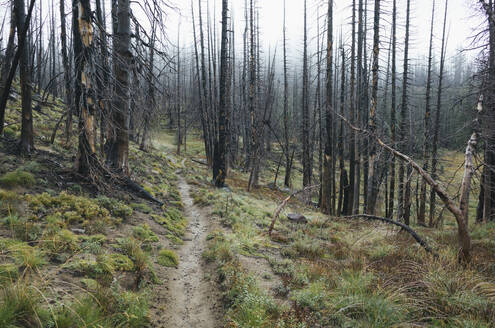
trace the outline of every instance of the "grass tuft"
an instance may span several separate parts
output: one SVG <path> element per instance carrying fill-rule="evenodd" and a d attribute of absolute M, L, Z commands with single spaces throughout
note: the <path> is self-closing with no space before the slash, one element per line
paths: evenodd
<path fill-rule="evenodd" d="M 161 265 L 167 267 L 173 267 L 177 268 L 179 263 L 179 259 L 176 253 L 171 250 L 167 249 L 163 249 L 161 250 L 160 250 L 157 258 L 157 262 Z"/>

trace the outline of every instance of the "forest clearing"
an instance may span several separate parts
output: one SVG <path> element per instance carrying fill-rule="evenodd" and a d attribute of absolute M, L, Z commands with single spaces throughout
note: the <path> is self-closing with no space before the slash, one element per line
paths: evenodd
<path fill-rule="evenodd" d="M 442 327 L 495 327 L 495 4 L 490 0 L 463 4 L 447 0 L 256 1 L 200 0 L 181 1 L 153 0 L 10 0 L 0 3 L 0 207 L 0 328 L 128 327 L 193 328 Z M 460 18 L 478 22 L 469 28 L 456 25 Z"/>

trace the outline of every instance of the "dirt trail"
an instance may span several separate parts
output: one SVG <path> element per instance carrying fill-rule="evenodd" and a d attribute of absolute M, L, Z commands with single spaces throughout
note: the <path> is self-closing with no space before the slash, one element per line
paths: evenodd
<path fill-rule="evenodd" d="M 202 253 L 207 248 L 206 239 L 209 229 L 209 224 L 207 216 L 203 214 L 199 208 L 195 206 L 189 192 L 190 187 L 184 179 L 179 176 L 179 189 L 185 208 L 185 214 L 190 222 L 185 238 L 185 242 L 178 252 L 180 259 L 179 268 L 170 271 L 167 287 L 166 300 L 161 319 L 162 327 L 171 328 L 215 328 L 222 327 L 221 320 L 222 315 L 219 291 L 213 279 L 208 279 L 208 276 L 213 277 L 212 269 L 207 267 L 202 259 Z"/>

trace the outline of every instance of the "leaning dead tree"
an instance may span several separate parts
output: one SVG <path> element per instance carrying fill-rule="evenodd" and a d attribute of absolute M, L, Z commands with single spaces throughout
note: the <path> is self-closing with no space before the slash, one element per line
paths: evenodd
<path fill-rule="evenodd" d="M 474 171 L 472 161 L 475 148 L 477 141 L 477 137 L 478 133 L 476 129 L 469 141 L 466 150 L 466 162 L 465 166 L 466 170 L 463 180 L 461 190 L 461 205 L 457 206 L 440 184 L 440 183 L 432 178 L 421 166 L 408 156 L 398 151 L 384 142 L 375 134 L 373 134 L 366 130 L 356 127 L 349 122 L 346 118 L 339 115 L 340 118 L 353 130 L 374 139 L 377 144 L 384 149 L 389 152 L 395 157 L 401 160 L 408 165 L 419 174 L 439 197 L 447 209 L 452 213 L 456 220 L 458 229 L 458 237 L 460 249 L 459 257 L 461 261 L 470 262 L 471 240 L 467 225 L 467 215 L 466 206 L 470 190 L 470 185 Z"/>

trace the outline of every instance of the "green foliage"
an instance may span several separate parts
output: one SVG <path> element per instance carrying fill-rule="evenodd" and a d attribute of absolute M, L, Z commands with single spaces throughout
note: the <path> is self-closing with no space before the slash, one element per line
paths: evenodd
<path fill-rule="evenodd" d="M 146 248 L 149 248 L 149 244 L 150 245 L 159 241 L 159 239 L 157 235 L 153 232 L 147 224 L 142 224 L 133 228 L 133 236 L 140 241 L 141 241 Z"/>
<path fill-rule="evenodd" d="M 43 165 L 38 162 L 34 161 L 30 161 L 22 165 L 20 169 L 27 172 L 34 173 L 40 173 L 43 169 Z"/>
<path fill-rule="evenodd" d="M 19 186 L 24 187 L 30 187 L 36 183 L 34 176 L 30 173 L 19 169 L 12 172 L 9 172 L 0 177 L 0 186 L 4 187 L 11 188 Z"/>
<path fill-rule="evenodd" d="M 3 286 L 7 284 L 11 283 L 17 279 L 19 275 L 19 271 L 17 265 L 11 263 L 7 263 L 5 264 L 0 264 L 0 286 Z"/>
<path fill-rule="evenodd" d="M 169 231 L 169 234 L 166 235 L 169 240 L 175 244 L 181 244 L 183 243 L 181 239 L 184 235 L 187 227 L 187 221 L 180 211 L 177 209 L 169 206 L 166 210 L 163 216 L 153 214 L 152 217 L 155 221 Z"/>
<path fill-rule="evenodd" d="M 30 220 L 26 218 L 15 215 L 10 215 L 3 219 L 3 224 L 11 231 L 14 238 L 20 239 L 24 241 L 35 241 L 42 235 L 41 227 Z"/>
<path fill-rule="evenodd" d="M 133 213 L 133 209 L 129 206 L 120 201 L 113 198 L 109 198 L 105 196 L 101 196 L 97 198 L 99 205 L 105 208 L 110 212 L 112 216 L 120 218 L 125 219 L 129 218 Z"/>
<path fill-rule="evenodd" d="M 147 276 L 153 283 L 158 281 L 150 263 L 149 257 L 143 250 L 139 241 L 131 236 L 127 238 L 117 239 L 118 244 L 117 247 L 121 250 L 123 254 L 127 255 L 134 263 L 134 271 L 136 275 L 136 285 L 139 285 Z"/>
<path fill-rule="evenodd" d="M 143 203 L 131 203 L 130 205 L 132 209 L 133 209 L 139 212 L 146 214 L 148 214 L 152 212 L 152 208 L 147 204 Z"/>
<path fill-rule="evenodd" d="M 171 250 L 167 249 L 162 249 L 161 251 L 160 249 L 157 259 L 157 261 L 160 265 L 168 267 L 173 267 L 177 268 L 179 263 L 179 259 L 176 253 Z"/>
<path fill-rule="evenodd" d="M 52 215 L 60 217 L 67 225 L 78 225 L 90 232 L 100 232 L 104 230 L 106 225 L 118 223 L 118 220 L 112 220 L 109 210 L 99 205 L 97 201 L 89 198 L 69 194 L 65 192 L 61 192 L 58 196 L 52 196 L 46 193 L 35 195 L 28 195 L 27 200 L 32 211 L 39 216 Z"/>
<path fill-rule="evenodd" d="M 39 249 L 31 246 L 25 243 L 21 243 L 17 244 L 12 244 L 7 248 L 10 256 L 20 268 L 31 271 L 35 271 L 46 263 L 43 252 Z"/>
<path fill-rule="evenodd" d="M 80 249 L 79 244 L 79 237 L 69 230 L 65 229 L 62 229 L 52 233 L 53 232 L 48 231 L 44 236 L 42 241 L 41 246 L 52 258 L 58 256 L 62 253 L 67 253 L 72 254 Z"/>
<path fill-rule="evenodd" d="M 11 328 L 34 327 L 38 327 L 40 322 L 39 295 L 24 282 L 20 282 L 8 285 L 0 290 L 0 327 Z"/>
<path fill-rule="evenodd" d="M 299 308 L 307 308 L 313 311 L 320 311 L 324 309 L 327 305 L 326 303 L 329 298 L 329 294 L 326 288 L 326 284 L 324 280 L 320 280 L 309 284 L 306 288 L 299 290 L 295 291 L 291 296 L 291 298 Z"/>

